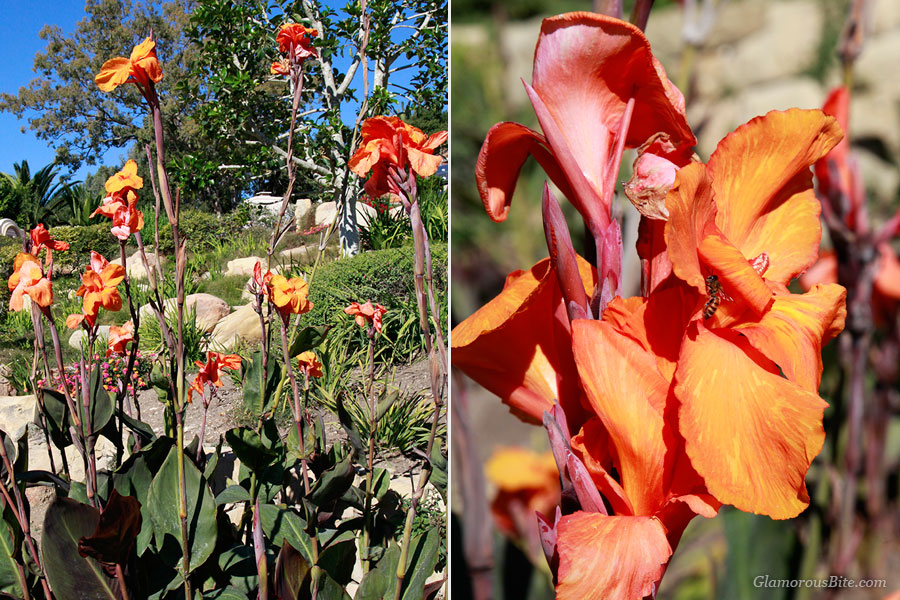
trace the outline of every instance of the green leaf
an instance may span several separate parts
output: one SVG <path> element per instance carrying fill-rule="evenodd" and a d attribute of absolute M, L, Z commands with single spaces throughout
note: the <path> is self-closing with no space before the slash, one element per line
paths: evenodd
<path fill-rule="evenodd" d="M 440 444 L 436 443 L 432 446 L 431 460 L 432 472 L 430 481 L 440 493 L 445 503 L 447 500 L 448 470 L 448 461 L 441 451 Z"/>
<path fill-rule="evenodd" d="M 70 421 L 68 408 L 64 397 L 62 393 L 48 388 L 43 388 L 44 408 L 51 439 L 58 449 L 63 449 L 72 444 L 71 436 L 69 432 Z"/>
<path fill-rule="evenodd" d="M 135 433 L 141 436 L 146 443 L 151 442 L 157 438 L 151 426 L 143 422 L 133 418 L 128 415 L 123 411 L 117 409 L 115 414 L 124 424 L 127 427 Z"/>
<path fill-rule="evenodd" d="M 311 350 L 317 347 L 324 341 L 331 326 L 307 326 L 299 331 L 290 348 L 290 355 L 293 359 L 303 352 Z"/>
<path fill-rule="evenodd" d="M 231 485 L 226 488 L 216 496 L 216 504 L 220 505 L 241 502 L 250 501 L 251 499 L 250 493 L 246 489 L 239 485 Z"/>
<path fill-rule="evenodd" d="M 347 454 L 338 464 L 322 473 L 313 486 L 308 499 L 317 506 L 322 506 L 340 497 L 352 486 L 355 475 L 351 455 Z"/>
<path fill-rule="evenodd" d="M 232 586 L 244 592 L 246 597 L 250 597 L 250 592 L 256 589 L 260 583 L 255 558 L 255 553 L 253 547 L 236 544 L 221 554 L 218 559 L 218 565 Z"/>
<path fill-rule="evenodd" d="M 259 509 L 260 520 L 266 537 L 276 546 L 281 546 L 286 539 L 293 547 L 302 553 L 307 562 L 312 562 L 312 553 L 310 536 L 306 533 L 307 523 L 301 516 L 292 510 L 284 507 L 270 504 L 260 504 Z"/>
<path fill-rule="evenodd" d="M 376 414 L 376 421 L 380 421 L 389 409 L 400 397 L 400 390 L 394 390 L 384 396 L 385 397 L 377 403 Z"/>
<path fill-rule="evenodd" d="M 362 578 L 354 600 L 380 600 L 387 597 L 393 597 L 391 590 L 396 588 L 396 568 L 399 561 L 401 551 L 398 545 L 392 543 L 375 566 Z"/>
<path fill-rule="evenodd" d="M 276 595 L 282 600 L 298 600 L 303 594 L 303 588 L 309 586 L 311 569 L 309 564 L 302 554 L 293 547 L 289 542 L 285 541 L 278 555 L 275 568 L 274 582 Z"/>
<path fill-rule="evenodd" d="M 44 567 L 47 573 L 48 581 L 58 600 L 80 599 L 99 600 L 118 600 L 122 598 L 117 580 L 107 576 L 100 564 L 95 559 L 82 557 L 78 552 L 78 539 L 93 535 L 101 515 L 97 509 L 68 498 L 58 497 L 49 507 L 45 516 L 41 547 Z"/>
<path fill-rule="evenodd" d="M 237 427 L 226 431 L 225 440 L 231 447 L 236 457 L 253 472 L 259 471 L 278 460 L 279 456 L 269 448 L 257 432 L 247 427 Z"/>
<path fill-rule="evenodd" d="M 281 380 L 282 370 L 277 362 L 271 357 L 268 362 L 266 382 L 263 382 L 262 352 L 257 352 L 252 355 L 250 362 L 244 359 L 242 366 L 243 370 L 243 398 L 244 404 L 251 414 L 258 415 L 267 413 L 272 410 L 277 399 L 276 390 Z"/>
<path fill-rule="evenodd" d="M 100 374 L 100 370 L 96 365 L 91 374 L 89 390 L 90 400 L 89 408 L 90 412 L 90 430 L 87 429 L 88 424 L 84 418 L 81 424 L 83 435 L 86 437 L 100 433 L 113 416 L 115 407 L 114 402 L 109 395 L 103 386 Z"/>
<path fill-rule="evenodd" d="M 439 530 L 435 527 L 424 534 L 412 538 L 407 556 L 406 571 L 404 579 L 404 587 L 401 600 L 417 600 L 423 597 L 426 580 L 430 577 L 438 560 L 441 540 Z"/>
<path fill-rule="evenodd" d="M 153 523 L 154 537 L 158 548 L 162 551 L 168 546 L 174 545 L 173 554 L 181 556 L 182 541 L 181 521 L 179 515 L 180 495 L 178 465 L 178 447 L 172 447 L 166 459 L 150 485 L 147 504 L 149 516 Z M 194 464 L 185 456 L 184 461 L 184 475 L 186 488 L 188 536 L 187 544 L 190 556 L 189 571 L 193 571 L 204 563 L 211 555 L 214 549 L 217 536 L 217 523 L 215 499 L 207 484 Z M 183 569 L 180 557 L 175 568 Z"/>
<path fill-rule="evenodd" d="M 247 600 L 248 595 L 231 586 L 225 588 L 208 592 L 203 595 L 203 600 Z"/>
<path fill-rule="evenodd" d="M 342 586 L 346 586 L 351 581 L 354 567 L 356 563 L 356 535 L 351 536 L 328 545 L 321 550 L 317 565 Z"/>
<path fill-rule="evenodd" d="M 24 597 L 22 590 L 27 584 L 21 580 L 16 559 L 17 545 L 9 524 L 5 520 L 0 520 L 0 592 L 9 594 L 15 597 Z"/>

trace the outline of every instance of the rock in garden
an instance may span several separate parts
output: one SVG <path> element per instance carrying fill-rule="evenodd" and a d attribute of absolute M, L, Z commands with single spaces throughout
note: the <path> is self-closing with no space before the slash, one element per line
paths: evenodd
<path fill-rule="evenodd" d="M 336 213 L 335 202 L 324 202 L 316 208 L 315 217 L 315 225 L 329 225 L 334 219 Z M 376 210 L 368 205 L 358 201 L 356 205 L 357 224 L 361 224 L 372 218 L 376 214 Z"/>
<path fill-rule="evenodd" d="M 185 296 L 184 313 L 186 317 L 190 311 L 194 309 L 196 316 L 196 324 L 206 332 L 211 332 L 219 321 L 230 313 L 231 309 L 227 302 L 211 294 L 205 293 L 197 293 Z M 177 312 L 176 298 L 168 298 L 164 302 L 167 318 L 172 319 Z M 141 306 L 139 312 L 141 320 L 156 318 L 150 303 Z"/>
<path fill-rule="evenodd" d="M 251 257 L 238 258 L 228 261 L 224 275 L 227 276 L 235 276 L 239 275 L 244 276 L 251 276 L 256 262 L 259 262 L 265 265 L 265 258 L 250 256 Z"/>
<path fill-rule="evenodd" d="M 294 217 L 295 227 L 300 230 L 306 229 L 306 223 L 307 215 L 310 211 L 312 207 L 312 201 L 308 198 L 302 198 L 297 200 L 294 210 Z"/>
<path fill-rule="evenodd" d="M 140 251 L 137 251 L 126 259 L 126 270 L 129 278 L 136 279 L 144 279 L 148 278 L 148 274 L 143 262 Z M 151 252 L 147 252 L 147 258 L 149 265 L 153 268 L 156 262 L 156 255 Z M 110 261 L 111 263 L 121 265 L 121 257 Z M 164 259 L 161 260 L 164 264 Z"/>
<path fill-rule="evenodd" d="M 251 303 L 238 308 L 233 312 L 218 322 L 215 328 L 212 332 L 211 347 L 215 349 L 221 349 L 225 351 L 231 351 L 241 342 L 249 344 L 258 344 L 262 337 L 259 316 L 255 311 Z"/>
<path fill-rule="evenodd" d="M 105 352 L 107 344 L 107 340 L 109 335 L 110 326 L 106 325 L 99 325 L 97 337 L 94 343 L 94 354 L 98 353 Z M 87 337 L 87 333 L 84 329 L 80 328 L 72 333 L 68 341 L 69 346 L 76 350 L 80 350 Z"/>
<path fill-rule="evenodd" d="M 280 251 L 278 255 L 286 261 L 297 261 L 300 259 L 310 257 L 315 258 L 315 251 L 310 249 L 306 245 L 298 247 L 287 249 Z"/>
<path fill-rule="evenodd" d="M 20 437 L 28 423 L 34 422 L 37 415 L 36 408 L 36 397 L 33 395 L 25 396 L 6 396 L 0 397 L 0 429 L 15 439 Z"/>

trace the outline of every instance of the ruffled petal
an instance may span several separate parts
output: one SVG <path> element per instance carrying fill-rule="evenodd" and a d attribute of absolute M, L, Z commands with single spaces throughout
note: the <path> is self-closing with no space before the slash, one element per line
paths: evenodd
<path fill-rule="evenodd" d="M 809 168 L 840 141 L 842 134 L 836 120 L 817 110 L 792 109 L 785 112 L 774 111 L 750 121 L 724 138 L 710 158 L 708 168 L 718 212 L 716 222 L 728 240 L 748 259 L 767 252 L 771 260 L 765 278 L 785 284 L 812 264 L 817 258 L 821 232 L 819 220 L 820 205 L 813 192 L 812 175 Z"/>
<path fill-rule="evenodd" d="M 681 404 L 679 411 L 679 429 L 685 441 L 685 450 L 695 469 L 703 478 L 710 493 L 723 503 L 731 504 L 743 511 L 764 514 L 777 519 L 792 518 L 805 509 L 809 501 L 804 479 L 811 462 L 821 449 L 824 439 L 822 420 L 826 403 L 815 394 L 779 376 L 778 367 L 754 349 L 745 338 L 732 331 L 712 331 L 701 328 L 690 331 L 683 342 L 674 391 Z"/>
<path fill-rule="evenodd" d="M 536 48 L 532 85 L 552 116 L 577 162 L 587 178 L 598 190 L 602 190 L 607 172 L 611 133 L 619 130 L 627 101 L 635 97 L 634 111 L 626 141 L 627 146 L 637 147 L 657 132 L 667 132 L 676 145 L 693 145 L 694 139 L 685 117 L 683 100 L 665 76 L 664 70 L 654 62 L 649 43 L 641 31 L 625 21 L 593 13 L 574 12 L 544 20 Z"/>
<path fill-rule="evenodd" d="M 637 515 L 651 515 L 665 502 L 666 440 L 671 441 L 663 416 L 669 385 L 656 370 L 656 361 L 653 354 L 645 351 L 634 341 L 616 332 L 610 323 L 578 319 L 573 322 L 573 349 L 575 360 L 588 400 L 609 434 L 617 459 L 616 466 L 621 476 L 622 485 Z"/>
<path fill-rule="evenodd" d="M 626 516 L 607 516 L 596 513 L 577 512 L 561 518 L 558 527 L 558 547 L 559 557 L 558 582 L 556 589 L 558 600 L 612 599 L 623 600 L 640 600 L 656 590 L 672 552 L 661 522 L 654 517 Z"/>
<path fill-rule="evenodd" d="M 843 329 L 846 316 L 846 289 L 836 284 L 816 285 L 806 294 L 776 295 L 771 309 L 758 321 L 734 325 L 734 329 L 746 336 L 754 347 L 778 365 L 789 380 L 814 393 L 818 390 L 823 367 L 821 356 L 822 346 L 832 339 Z"/>
<path fill-rule="evenodd" d="M 476 164 L 475 173 L 478 189 L 486 211 L 492 220 L 500 222 L 506 219 L 517 181 L 522 167 L 529 155 L 534 156 L 550 178 L 566 197 L 572 198 L 570 187 L 556 159 L 548 149 L 546 139 L 540 134 L 520 124 L 512 122 L 502 122 L 493 126 L 489 131 L 481 148 Z"/>
<path fill-rule="evenodd" d="M 117 87 L 127 82 L 130 76 L 131 61 L 123 57 L 116 57 L 105 62 L 102 66 L 100 71 L 95 78 L 95 82 L 100 90 L 106 92 L 112 91 Z"/>
<path fill-rule="evenodd" d="M 581 391 L 571 351 L 571 341 L 565 309 L 555 273 L 550 267 L 550 259 L 545 259 L 534 266 L 530 271 L 511 274 L 504 289 L 499 295 L 462 322 L 451 332 L 452 364 L 484 387 L 501 398 L 518 417 L 539 424 L 545 411 L 552 410 L 555 398 L 559 400 L 575 427 L 581 426 L 577 416 L 585 414 L 580 405 Z M 586 262 L 579 258 L 579 267 L 587 290 L 593 290 L 592 270 Z"/>

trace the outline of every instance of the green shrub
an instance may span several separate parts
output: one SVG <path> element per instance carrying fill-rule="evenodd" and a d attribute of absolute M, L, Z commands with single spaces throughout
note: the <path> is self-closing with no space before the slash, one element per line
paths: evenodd
<path fill-rule="evenodd" d="M 15 256 L 22 251 L 22 243 L 20 239 L 3 236 L 0 236 L 0 274 L 5 282 L 12 273 Z M 6 291 L 6 286 L 2 284 L 1 288 Z M 5 301 L 8 302 L 8 296 Z"/>
<path fill-rule="evenodd" d="M 354 257 L 338 260 L 321 266 L 315 276 L 309 296 L 314 305 L 313 309 L 303 317 L 304 323 L 313 325 L 332 324 L 343 315 L 343 310 L 351 301 L 380 303 L 389 309 L 416 304 L 413 272 L 414 254 L 411 245 L 403 248 L 366 252 Z M 431 245 L 435 293 L 441 308 L 441 326 L 446 328 L 447 300 L 447 245 L 442 243 Z"/>
<path fill-rule="evenodd" d="M 180 234 L 188 239 L 188 247 L 191 252 L 200 252 L 212 249 L 216 241 L 234 236 L 236 231 L 240 231 L 246 222 L 241 221 L 241 213 L 236 211 L 220 217 L 213 213 L 191 208 L 182 208 L 180 216 L 179 229 Z M 166 217 L 163 213 L 160 217 L 160 246 L 163 254 L 172 254 L 174 250 L 174 243 L 171 228 Z M 145 244 L 154 244 L 154 229 L 152 212 L 145 217 L 147 225 L 142 233 Z"/>
<path fill-rule="evenodd" d="M 111 222 L 104 220 L 104 222 L 85 226 L 61 226 L 53 227 L 50 231 L 51 236 L 55 239 L 69 243 L 70 247 L 67 251 L 54 253 L 54 261 L 56 265 L 77 269 L 89 263 L 92 250 L 98 252 L 110 261 L 119 257 L 119 241 L 110 232 Z"/>

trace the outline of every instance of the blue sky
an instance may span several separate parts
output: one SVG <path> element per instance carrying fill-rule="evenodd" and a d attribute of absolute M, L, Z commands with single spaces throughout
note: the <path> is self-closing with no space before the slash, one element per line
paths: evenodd
<path fill-rule="evenodd" d="M 35 54 L 45 49 L 45 42 L 39 36 L 40 30 L 47 24 L 57 25 L 67 34 L 72 34 L 78 21 L 84 17 L 84 0 L 55 0 L 51 3 L 34 0 L 14 1 L 0 0 L 0 6 L 4 11 L 4 19 L 0 20 L 0 49 L 4 58 L 0 63 L 0 92 L 15 93 L 34 78 L 33 64 Z M 14 163 L 27 160 L 33 171 L 49 163 L 54 159 L 55 153 L 46 142 L 38 139 L 28 128 L 27 115 L 21 121 L 11 114 L 0 112 L 0 172 L 12 173 Z M 120 163 L 126 150 L 114 149 L 107 153 L 102 162 L 110 164 Z M 402 71 L 393 78 L 393 82 L 405 85 L 409 81 L 407 73 Z M 344 106 L 345 119 L 352 122 L 357 106 Z M 75 180 L 82 179 L 85 174 L 98 168 L 85 166 L 73 175 Z M 345 69 L 350 59 L 345 56 L 336 62 Z M 357 73 L 357 84 L 362 74 Z M 334 4 L 326 0 L 325 4 Z"/>
<path fill-rule="evenodd" d="M 35 77 L 33 69 L 34 55 L 45 48 L 45 43 L 39 36 L 40 29 L 49 24 L 60 26 L 67 33 L 74 31 L 75 25 L 84 15 L 84 0 L 56 0 L 50 3 L 33 0 L 20 1 L 2 2 L 4 17 L 0 22 L 0 47 L 4 58 L 0 63 L 0 92 L 15 93 Z M 26 118 L 20 120 L 10 113 L 0 113 L 0 172 L 12 173 L 14 163 L 26 159 L 33 171 L 49 163 L 54 159 L 55 153 L 46 142 L 38 139 L 29 131 Z M 80 179 L 85 173 L 96 168 L 91 166 L 76 173 L 76 179 Z M 111 155 L 115 156 L 121 151 L 114 151 Z M 25 134 L 21 132 L 23 126 L 26 130 Z"/>

